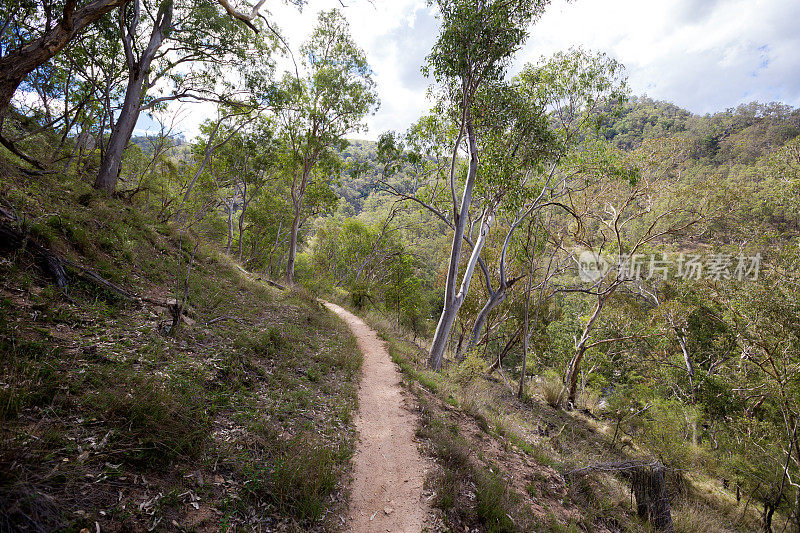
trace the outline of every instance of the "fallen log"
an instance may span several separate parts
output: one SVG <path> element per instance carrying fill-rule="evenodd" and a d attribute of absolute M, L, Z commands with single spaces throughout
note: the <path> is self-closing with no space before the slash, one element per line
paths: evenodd
<path fill-rule="evenodd" d="M 32 240 L 25 234 L 4 220 L 10 218 L 8 212 L 2 210 L 3 219 L 0 219 L 0 249 L 5 249 L 9 251 L 15 251 L 20 249 L 24 249 L 32 255 L 41 268 L 52 276 L 57 285 L 61 288 L 65 288 L 69 280 L 65 268 L 65 262 L 55 254 L 45 248 Z"/>

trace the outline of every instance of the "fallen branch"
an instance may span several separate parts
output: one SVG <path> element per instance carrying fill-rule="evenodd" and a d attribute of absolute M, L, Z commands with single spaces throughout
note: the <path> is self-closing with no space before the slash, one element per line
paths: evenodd
<path fill-rule="evenodd" d="M 32 255 L 41 268 L 52 277 L 58 287 L 64 289 L 69 285 L 71 275 L 87 282 L 101 287 L 121 297 L 126 301 L 138 303 L 146 302 L 156 306 L 171 309 L 175 307 L 176 301 L 167 299 L 162 301 L 144 296 L 139 296 L 104 278 L 92 270 L 82 266 L 59 255 L 31 239 L 29 235 L 16 227 L 17 219 L 14 214 L 4 209 L 0 209 L 0 248 L 12 251 L 22 250 Z M 193 314 L 190 308 L 183 306 L 182 313 L 189 317 Z"/>
<path fill-rule="evenodd" d="M 39 244 L 31 240 L 28 235 L 22 232 L 11 225 L 0 220 L 0 248 L 5 248 L 9 250 L 16 250 L 21 249 L 26 250 L 33 256 L 43 269 L 51 275 L 60 288 L 65 288 L 68 282 L 68 277 L 65 268 L 65 261 Z M 0 210 L 0 214 L 7 219 L 11 219 L 11 214 L 4 210 Z"/>
<path fill-rule="evenodd" d="M 287 287 L 269 279 L 263 279 L 264 282 L 271 286 L 283 291 L 287 290 Z"/>
<path fill-rule="evenodd" d="M 8 150 L 19 158 L 35 167 L 39 171 L 44 171 L 44 165 L 33 157 L 29 156 L 17 148 L 13 142 L 1 135 L 0 136 L 0 145 L 4 146 Z"/>

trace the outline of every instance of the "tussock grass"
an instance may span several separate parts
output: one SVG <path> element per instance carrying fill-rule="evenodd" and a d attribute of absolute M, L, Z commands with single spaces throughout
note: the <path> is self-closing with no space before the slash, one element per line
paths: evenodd
<path fill-rule="evenodd" d="M 95 394 L 87 394 L 84 399 L 86 410 L 105 421 L 114 433 L 114 445 L 127 452 L 121 456 L 124 461 L 134 464 L 140 463 L 147 468 L 163 466 L 176 459 L 195 459 L 200 456 L 209 437 L 211 418 L 206 408 L 209 397 L 190 376 L 184 376 L 161 383 L 154 378 L 133 373 L 104 375 L 103 386 Z"/>
<path fill-rule="evenodd" d="M 563 381 L 557 372 L 552 369 L 547 369 L 537 381 L 537 388 L 539 393 L 546 403 L 553 407 L 557 407 L 560 400 L 562 391 L 564 387 Z"/>

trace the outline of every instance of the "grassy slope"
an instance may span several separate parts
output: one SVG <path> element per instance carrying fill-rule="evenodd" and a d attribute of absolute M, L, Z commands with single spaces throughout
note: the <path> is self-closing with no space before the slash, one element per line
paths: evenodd
<path fill-rule="evenodd" d="M 439 508 L 445 528 L 455 531 L 476 529 L 480 531 L 649 531 L 648 525 L 636 518 L 628 485 L 604 473 L 571 478 L 564 474 L 578 467 L 600 462 L 626 460 L 638 452 L 610 446 L 613 428 L 576 412 L 568 413 L 551 407 L 537 395 L 520 402 L 498 375 L 488 380 L 481 369 L 470 369 L 468 364 L 435 373 L 426 368 L 427 353 L 391 323 L 373 312 L 367 319 L 388 343 L 391 355 L 404 371 L 410 388 L 419 400 L 423 422 L 419 433 L 438 466 L 429 479 L 430 488 L 437 495 L 432 502 Z M 672 511 L 676 532 L 704 532 L 752 531 L 758 529 L 759 513 L 744 500 L 737 505 L 734 494 L 722 487 L 720 481 L 696 472 L 687 475 L 679 493 L 674 493 Z"/>
<path fill-rule="evenodd" d="M 95 522 L 105 531 L 183 530 L 218 531 L 229 525 L 242 529 L 328 530 L 336 528 L 345 507 L 346 481 L 355 438 L 351 422 L 361 357 L 346 327 L 306 295 L 277 291 L 245 274 L 211 246 L 184 236 L 122 201 L 97 195 L 86 184 L 58 181 L 63 178 L 24 179 L 6 170 L 0 174 L 0 197 L 5 208 L 14 207 L 33 239 L 135 293 L 161 301 L 173 296 L 180 261 L 184 280 L 186 264 L 195 256 L 188 283 L 192 317 L 174 337 L 162 334 L 171 317 L 163 306 L 129 303 L 106 290 L 74 279 L 64 295 L 25 253 L 0 254 L 0 530 L 96 530 Z"/>

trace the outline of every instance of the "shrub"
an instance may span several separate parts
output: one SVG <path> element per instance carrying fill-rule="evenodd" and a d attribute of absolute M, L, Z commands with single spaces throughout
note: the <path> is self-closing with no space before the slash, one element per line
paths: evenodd
<path fill-rule="evenodd" d="M 646 417 L 642 422 L 641 440 L 649 450 L 661 460 L 665 465 L 674 469 L 685 469 L 691 467 L 694 463 L 695 455 L 694 450 L 687 440 L 687 422 L 691 417 L 696 415 L 696 410 L 688 406 L 683 405 L 676 401 L 664 400 L 653 401 L 652 407 L 647 411 Z"/>
<path fill-rule="evenodd" d="M 477 350 L 468 352 L 464 360 L 460 362 L 456 368 L 453 376 L 456 381 L 464 385 L 468 385 L 480 376 L 486 373 L 487 365 L 485 361 L 479 354 Z"/>

